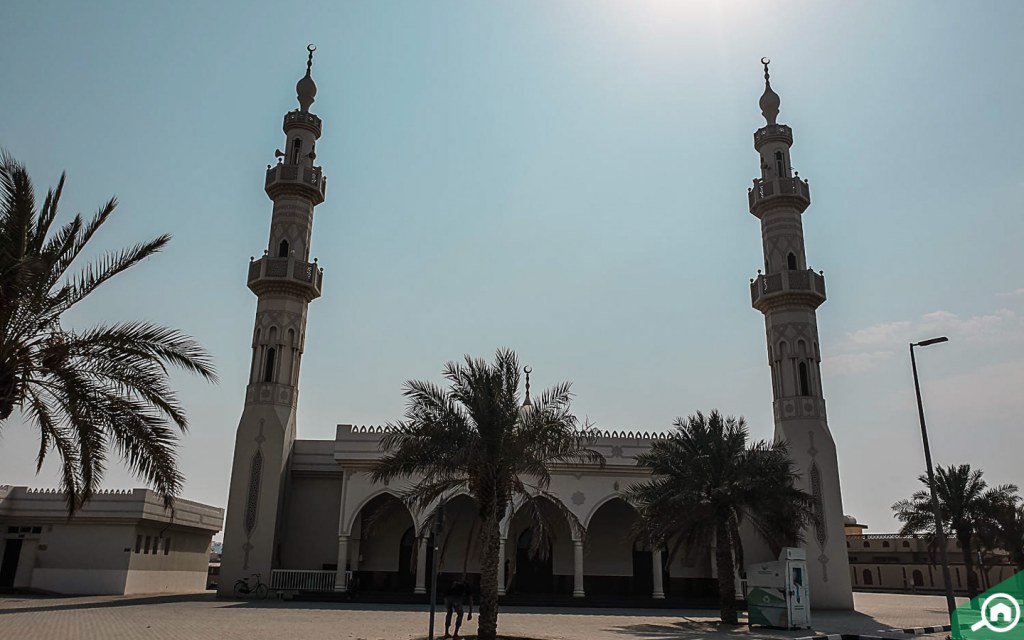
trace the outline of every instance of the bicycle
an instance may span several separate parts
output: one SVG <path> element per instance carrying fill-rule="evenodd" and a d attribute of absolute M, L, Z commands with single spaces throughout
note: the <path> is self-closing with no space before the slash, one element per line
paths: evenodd
<path fill-rule="evenodd" d="M 256 598 L 265 599 L 268 594 L 268 586 L 261 581 L 261 574 L 252 574 L 255 579 L 255 585 L 250 585 L 248 578 L 241 578 L 237 580 L 234 586 L 234 594 L 236 597 L 249 596 L 255 596 Z"/>

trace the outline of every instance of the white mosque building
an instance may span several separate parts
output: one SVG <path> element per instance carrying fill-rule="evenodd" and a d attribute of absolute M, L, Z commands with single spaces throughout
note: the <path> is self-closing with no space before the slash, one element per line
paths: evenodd
<path fill-rule="evenodd" d="M 296 86 L 299 108 L 284 115 L 285 147 L 266 174 L 265 191 L 273 203 L 268 248 L 248 266 L 248 286 L 257 297 L 250 378 L 235 443 L 221 567 L 220 593 L 230 595 L 235 580 L 258 572 L 276 590 L 328 597 L 357 584 L 363 594 L 425 594 L 435 547 L 442 584 L 456 575 L 479 581 L 479 539 L 475 505 L 468 495 L 455 495 L 444 504 L 446 526 L 436 542 L 419 534 L 430 512 L 412 513 L 397 496 L 399 487 L 372 483 L 369 472 L 378 455 L 382 428 L 338 425 L 334 440 L 297 440 L 296 411 L 308 305 L 322 294 L 323 270 L 309 259 L 314 210 L 326 197 L 326 179 L 314 149 L 323 129 L 321 118 L 309 111 L 318 90 L 311 76 L 312 47 L 306 73 Z M 819 366 L 816 310 L 825 300 L 824 278 L 806 265 L 801 216 L 810 203 L 809 184 L 791 171 L 792 128 L 776 122 L 780 100 L 770 87 L 765 60 L 765 89 L 759 104 L 767 123 L 754 133 L 754 147 L 759 155 L 760 175 L 748 191 L 749 211 L 761 221 L 765 267 L 749 285 L 753 307 L 764 314 L 777 437 L 787 440 L 806 489 L 815 497 L 820 525 L 807 532 L 806 547 L 814 607 L 850 609 L 853 604 L 835 445 L 827 425 Z M 615 597 L 684 601 L 716 594 L 716 574 L 711 549 L 686 549 L 670 558 L 664 549 L 651 549 L 629 537 L 638 512 L 621 497 L 625 488 L 649 475 L 634 462 L 662 434 L 605 431 L 594 447 L 606 457 L 606 466 L 568 465 L 554 470 L 550 489 L 576 517 L 584 530 L 577 534 L 554 505 L 550 554 L 531 558 L 529 517 L 512 509 L 502 525 L 499 593 L 508 597 L 531 594 L 552 601 L 604 601 Z M 748 563 L 774 559 L 750 531 L 743 534 Z"/>

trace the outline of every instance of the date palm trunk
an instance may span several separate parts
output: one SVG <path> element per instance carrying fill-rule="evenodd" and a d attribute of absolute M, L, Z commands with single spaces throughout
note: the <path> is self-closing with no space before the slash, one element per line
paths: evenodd
<path fill-rule="evenodd" d="M 722 518 L 716 525 L 715 556 L 718 580 L 721 622 L 727 624 L 738 624 L 738 618 L 735 597 L 735 587 L 734 566 L 730 536 L 726 521 Z"/>
<path fill-rule="evenodd" d="M 972 549 L 971 541 L 970 537 L 958 537 L 961 544 L 962 557 L 964 562 L 966 575 L 968 598 L 974 598 L 979 592 L 978 580 L 974 570 L 975 560 Z"/>
<path fill-rule="evenodd" d="M 481 541 L 481 573 L 478 633 L 478 640 L 495 640 L 497 631 L 498 605 L 498 577 L 500 538 L 500 528 L 497 514 L 492 511 L 482 522 Z"/>

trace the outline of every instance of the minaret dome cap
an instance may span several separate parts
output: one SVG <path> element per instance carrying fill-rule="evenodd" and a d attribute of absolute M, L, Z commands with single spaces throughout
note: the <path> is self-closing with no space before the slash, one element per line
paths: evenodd
<path fill-rule="evenodd" d="M 765 90 L 759 101 L 759 105 L 763 115 L 766 120 L 768 125 L 775 125 L 777 117 L 779 113 L 780 102 L 780 98 L 772 89 L 770 85 L 768 67 L 770 60 L 766 57 L 760 60 L 764 66 Z"/>
<path fill-rule="evenodd" d="M 299 80 L 296 86 L 297 97 L 302 112 L 308 112 L 309 108 L 315 100 L 317 91 L 317 87 L 311 76 L 311 70 L 313 58 L 313 53 L 316 49 L 315 45 L 311 44 L 307 46 L 308 55 L 307 68 L 305 76 Z"/>

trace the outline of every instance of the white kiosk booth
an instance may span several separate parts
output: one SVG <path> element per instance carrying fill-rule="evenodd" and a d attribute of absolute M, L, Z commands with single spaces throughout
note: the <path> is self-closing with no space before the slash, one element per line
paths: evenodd
<path fill-rule="evenodd" d="M 810 628 L 809 584 L 806 562 L 806 554 L 803 549 L 788 547 L 783 549 L 777 561 L 750 565 L 747 567 L 748 605 L 748 624 L 787 629 Z"/>

